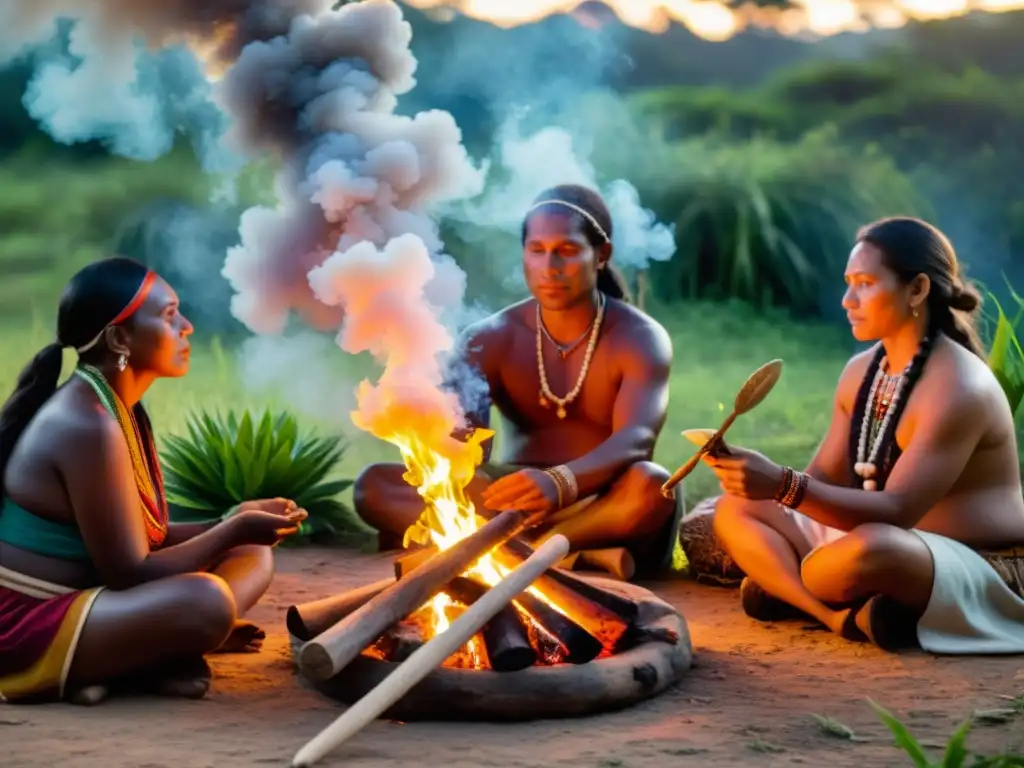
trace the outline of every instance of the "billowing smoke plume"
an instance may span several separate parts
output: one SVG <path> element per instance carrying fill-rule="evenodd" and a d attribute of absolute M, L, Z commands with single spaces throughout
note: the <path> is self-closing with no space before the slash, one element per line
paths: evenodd
<path fill-rule="evenodd" d="M 250 209 L 242 216 L 241 246 L 229 252 L 224 271 L 235 290 L 234 311 L 254 332 L 281 333 L 293 309 L 311 326 L 322 329 L 338 327 L 343 309 L 314 296 L 308 275 L 336 252 L 340 256 L 364 241 L 381 248 L 398 235 L 414 234 L 437 261 L 436 278 L 425 288 L 436 307 L 459 307 L 464 289 L 464 274 L 446 257 L 428 206 L 449 199 L 480 192 L 483 175 L 470 161 L 453 118 L 447 112 L 429 111 L 410 117 L 394 114 L 398 96 L 413 87 L 416 62 L 408 48 L 412 32 L 397 6 L 388 0 L 370 0 L 316 16 L 298 18 L 287 35 L 248 45 L 220 83 L 222 101 L 236 119 L 232 130 L 237 143 L 252 151 L 269 150 L 281 156 L 285 166 L 278 178 L 278 207 Z"/>
<path fill-rule="evenodd" d="M 580 184 L 600 190 L 609 208 L 613 222 L 613 263 L 627 272 L 646 269 L 652 261 L 668 261 L 676 251 L 673 227 L 658 222 L 653 212 L 643 207 L 637 189 L 626 179 L 615 179 L 601 185 L 597 172 L 588 157 L 588 143 L 563 127 L 547 127 L 525 136 L 518 118 L 511 115 L 495 138 L 495 161 L 499 167 L 495 176 L 502 180 L 492 181 L 484 194 L 470 200 L 455 202 L 447 213 L 452 221 L 472 226 L 476 232 L 486 232 L 475 228 L 487 226 L 518 237 L 523 215 L 541 190 L 560 184 Z M 523 283 L 518 251 L 506 251 L 501 271 L 511 285 L 519 286 Z"/>
<path fill-rule="evenodd" d="M 232 61 L 249 42 L 271 38 L 286 31 L 297 13 L 320 11 L 330 0 L 216 0 L 212 2 L 112 0 L 33 0 L 5 3 L 0 13 L 0 62 L 23 56 L 34 62 L 34 74 L 24 98 L 26 109 L 56 140 L 70 144 L 98 139 L 116 154 L 138 160 L 151 161 L 170 151 L 177 133 L 190 137 L 206 170 L 227 173 L 240 167 L 243 159 L 226 148 L 221 141 L 228 124 L 225 114 L 215 105 L 205 70 L 188 43 L 214 66 Z"/>

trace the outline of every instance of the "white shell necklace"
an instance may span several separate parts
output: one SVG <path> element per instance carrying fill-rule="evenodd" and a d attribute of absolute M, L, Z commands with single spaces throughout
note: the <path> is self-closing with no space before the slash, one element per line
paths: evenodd
<path fill-rule="evenodd" d="M 854 468 L 855 473 L 861 478 L 864 490 L 877 491 L 878 455 L 898 403 L 903 394 L 907 381 L 911 364 L 900 374 L 894 376 L 884 373 L 888 366 L 888 357 L 883 357 L 876 371 L 865 406 L 858 443 L 857 458 Z M 889 385 L 894 379 L 896 383 L 891 395 L 891 400 L 887 403 L 883 400 L 882 406 L 887 406 L 877 431 L 871 436 L 872 419 L 876 417 L 879 406 L 878 400 L 883 381 Z M 869 437 L 871 443 L 869 452 Z"/>
<path fill-rule="evenodd" d="M 543 355 L 543 340 L 546 330 L 543 325 L 539 302 L 536 309 L 536 348 L 540 385 L 539 402 L 541 406 L 547 408 L 552 401 L 558 406 L 557 415 L 559 419 L 564 419 L 567 415 L 566 406 L 572 403 L 578 396 L 586 379 L 596 346 L 605 311 L 605 296 L 601 292 L 596 315 L 591 327 L 589 341 L 579 376 L 572 390 L 562 399 L 551 392 L 547 378 Z M 559 348 L 560 356 L 564 358 Z"/>

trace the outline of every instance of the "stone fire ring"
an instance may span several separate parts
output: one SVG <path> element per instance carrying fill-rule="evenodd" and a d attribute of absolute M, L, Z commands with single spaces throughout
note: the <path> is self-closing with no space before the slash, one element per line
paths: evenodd
<path fill-rule="evenodd" d="M 381 716 L 387 719 L 406 721 L 442 720 L 515 721 L 577 717 L 623 709 L 658 695 L 681 680 L 692 664 L 692 646 L 686 621 L 676 609 L 650 591 L 636 585 L 595 577 L 586 577 L 597 586 L 622 594 L 638 602 L 640 627 L 668 629 L 678 634 L 678 644 L 652 639 L 619 654 L 579 665 L 536 666 L 514 672 L 437 668 L 430 673 Z M 359 656 L 335 677 L 325 681 L 308 681 L 318 692 L 348 705 L 355 703 L 400 666 L 396 663 Z M 293 655 L 297 659 L 303 643 L 291 636 Z"/>

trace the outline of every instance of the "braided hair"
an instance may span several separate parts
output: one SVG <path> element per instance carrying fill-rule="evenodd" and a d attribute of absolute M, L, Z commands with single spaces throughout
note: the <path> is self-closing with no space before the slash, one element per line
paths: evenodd
<path fill-rule="evenodd" d="M 955 250 L 946 236 L 932 225 L 913 217 L 889 217 L 865 226 L 858 232 L 857 241 L 869 243 L 880 251 L 884 263 L 905 286 L 923 274 L 929 278 L 930 288 L 926 301 L 928 327 L 916 353 L 907 370 L 900 395 L 891 405 L 892 413 L 884 423 L 883 433 L 878 436 L 875 483 L 878 490 L 883 490 L 887 478 L 901 453 L 895 439 L 899 422 L 914 387 L 919 380 L 938 336 L 942 333 L 984 360 L 985 354 L 974 323 L 981 304 L 980 294 L 973 286 L 963 280 Z M 875 378 L 885 356 L 885 348 L 879 345 L 859 389 L 853 410 L 849 442 L 849 460 L 855 478 L 861 434 L 866 427 L 864 420 L 867 409 L 877 406 L 869 402 Z"/>
<path fill-rule="evenodd" d="M 613 233 L 612 217 L 606 203 L 598 192 L 584 186 L 575 184 L 566 184 L 549 188 L 538 195 L 530 211 L 542 210 L 546 212 L 575 215 L 580 221 L 581 232 L 594 250 L 610 244 Z M 626 278 L 609 262 L 597 273 L 597 289 L 609 297 L 630 302 L 630 292 Z M 522 223 L 521 240 L 525 244 L 529 219 L 529 214 Z M 572 209 L 579 209 L 585 213 L 574 213 Z M 546 201 L 552 201 L 542 205 Z"/>

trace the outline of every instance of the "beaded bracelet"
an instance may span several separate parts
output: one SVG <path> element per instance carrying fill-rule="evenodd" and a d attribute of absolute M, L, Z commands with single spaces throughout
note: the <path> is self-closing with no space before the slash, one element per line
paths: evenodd
<path fill-rule="evenodd" d="M 775 497 L 777 502 L 791 509 L 795 509 L 803 500 L 809 480 L 808 476 L 804 473 L 796 471 L 788 467 L 783 467 L 783 481 Z"/>
<path fill-rule="evenodd" d="M 806 473 L 797 473 L 797 486 L 794 493 L 792 502 L 789 506 L 793 509 L 798 509 L 802 503 L 809 483 L 809 477 Z"/>
<path fill-rule="evenodd" d="M 564 465 L 559 465 L 544 471 L 553 479 L 558 491 L 558 508 L 562 509 L 574 503 L 578 495 L 578 485 L 574 474 Z"/>
<path fill-rule="evenodd" d="M 790 492 L 794 479 L 794 471 L 788 467 L 782 467 L 783 477 L 779 487 L 773 499 L 779 503 L 784 504 L 786 499 Z"/>

